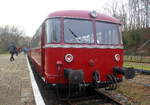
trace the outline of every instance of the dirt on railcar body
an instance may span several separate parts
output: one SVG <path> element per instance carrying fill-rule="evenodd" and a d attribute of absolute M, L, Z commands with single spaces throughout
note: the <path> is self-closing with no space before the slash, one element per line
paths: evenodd
<path fill-rule="evenodd" d="M 137 104 L 144 105 L 150 105 L 150 100 L 149 102 L 150 98 L 150 75 L 137 75 L 134 79 L 128 80 L 126 80 L 119 84 L 119 86 L 117 90 L 116 91 L 128 97 L 133 101 L 135 101 L 139 103 Z"/>

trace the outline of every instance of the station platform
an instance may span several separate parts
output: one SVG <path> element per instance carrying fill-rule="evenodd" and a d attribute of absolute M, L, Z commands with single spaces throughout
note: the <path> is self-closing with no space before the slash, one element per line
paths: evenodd
<path fill-rule="evenodd" d="M 15 56 L 15 61 L 11 62 L 9 60 L 10 55 L 8 54 L 6 54 L 2 55 L 1 53 L 0 58 L 0 105 L 35 105 L 35 102 L 32 88 L 30 80 L 30 77 L 27 64 L 26 57 L 24 54 L 20 54 L 17 56 Z"/>

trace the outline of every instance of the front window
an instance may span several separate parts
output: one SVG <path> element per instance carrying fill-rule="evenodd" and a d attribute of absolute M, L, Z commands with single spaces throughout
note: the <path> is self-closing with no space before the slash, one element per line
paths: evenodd
<path fill-rule="evenodd" d="M 102 22 L 96 22 L 96 29 L 97 43 L 100 44 L 119 44 L 119 25 L 118 24 L 114 24 Z"/>
<path fill-rule="evenodd" d="M 84 43 L 88 44 L 90 43 L 94 43 L 93 27 L 92 22 L 87 20 L 75 19 L 64 19 L 64 41 L 67 43 Z"/>
<path fill-rule="evenodd" d="M 60 19 L 49 19 L 46 21 L 45 30 L 46 28 L 45 32 L 46 30 L 47 39 L 47 43 L 59 43 L 61 39 L 60 40 L 61 36 L 60 38 L 61 34 L 60 35 L 61 31 L 61 29 L 60 25 L 61 27 L 60 23 L 61 25 Z"/>
<path fill-rule="evenodd" d="M 73 43 L 88 44 L 92 44 L 94 43 L 93 22 L 89 20 L 81 19 L 75 19 L 65 18 L 64 21 L 64 42 L 67 43 Z M 98 44 L 114 45 L 121 44 L 122 44 L 122 41 L 120 41 L 121 37 L 121 33 L 119 29 L 120 25 L 111 23 L 97 21 L 95 22 L 96 26 L 96 41 L 94 41 Z M 51 19 L 48 19 L 45 24 L 45 28 L 46 36 L 47 43 L 60 43 L 61 41 L 61 23 L 60 18 L 55 18 Z"/>

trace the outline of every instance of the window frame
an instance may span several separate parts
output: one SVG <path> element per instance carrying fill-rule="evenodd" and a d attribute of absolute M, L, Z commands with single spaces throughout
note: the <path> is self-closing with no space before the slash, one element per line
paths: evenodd
<path fill-rule="evenodd" d="M 121 24 L 117 23 L 110 22 L 106 21 L 102 21 L 97 19 L 90 19 L 82 18 L 78 17 L 80 18 L 70 17 L 61 17 L 57 16 L 57 17 L 48 18 L 44 21 L 44 25 L 45 29 L 44 30 L 44 34 L 46 39 L 45 40 L 45 44 L 65 44 L 76 45 L 74 44 L 81 45 L 109 45 L 116 46 L 121 45 L 122 47 L 123 43 L 120 42 L 123 40 L 122 37 L 122 33 L 119 29 L 120 26 L 121 28 Z M 64 27 L 64 20 L 66 19 L 70 19 L 79 20 L 83 20 L 90 21 L 92 24 L 93 38 L 94 41 L 91 43 L 69 43 L 65 42 Z M 96 26 L 96 22 L 108 23 L 109 24 L 114 24 L 118 26 L 117 32 L 118 34 L 118 44 L 101 44 L 97 43 L 96 27 Z M 46 26 L 46 21 L 50 19 L 59 19 L 60 23 L 60 42 L 56 43 L 55 42 L 47 43 L 47 39 Z"/>
<path fill-rule="evenodd" d="M 123 43 L 121 43 L 122 37 L 121 32 L 119 32 L 119 27 L 121 27 L 121 25 L 117 23 L 108 22 L 104 21 L 96 20 L 95 21 L 94 25 L 95 23 L 95 32 L 96 40 L 95 40 L 97 45 L 110 45 L 114 46 L 123 45 Z M 116 44 L 101 44 L 97 43 L 97 28 L 96 24 L 97 22 L 104 23 L 113 24 L 117 26 L 117 30 L 118 36 L 117 34 L 118 43 Z M 108 40 L 110 40 L 109 38 Z"/>
<path fill-rule="evenodd" d="M 75 44 L 88 45 L 94 45 L 95 43 L 95 34 L 94 29 L 95 31 L 94 26 L 94 20 L 93 19 L 89 19 L 77 18 L 76 18 L 67 17 L 63 18 L 63 43 L 68 44 Z M 83 20 L 91 22 L 93 35 L 93 42 L 91 43 L 71 43 L 65 42 L 65 32 L 64 34 L 65 22 L 64 24 L 65 19 L 79 20 Z"/>
<path fill-rule="evenodd" d="M 45 44 L 58 44 L 62 43 L 62 21 L 61 17 L 52 17 L 54 18 L 49 18 L 44 21 L 44 31 L 45 39 L 44 37 Z M 60 22 L 60 27 L 59 25 L 60 29 L 60 41 L 58 42 L 48 42 L 47 39 L 48 41 L 48 36 L 46 30 L 47 32 L 46 28 L 47 29 L 46 23 L 48 20 L 52 20 L 53 19 L 58 19 Z"/>

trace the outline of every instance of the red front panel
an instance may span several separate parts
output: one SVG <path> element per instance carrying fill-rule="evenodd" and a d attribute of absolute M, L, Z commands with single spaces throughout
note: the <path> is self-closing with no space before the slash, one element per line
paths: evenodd
<path fill-rule="evenodd" d="M 64 77 L 64 68 L 69 68 L 77 70 L 82 69 L 84 73 L 84 81 L 87 82 L 92 82 L 92 75 L 95 70 L 99 71 L 101 81 L 103 81 L 107 80 L 106 75 L 109 74 L 113 74 L 112 69 L 115 65 L 116 66 L 122 67 L 123 61 L 123 50 L 121 49 L 110 49 L 86 48 L 46 48 L 45 51 L 45 71 L 46 79 L 47 79 L 49 83 L 64 83 L 67 81 Z M 58 80 L 57 73 L 58 75 L 56 61 L 62 61 L 61 71 L 60 72 L 61 76 Z M 65 55 L 67 54 L 72 54 L 74 58 L 74 59 L 71 63 L 67 63 L 65 60 Z M 114 55 L 116 54 L 120 54 L 121 56 L 121 58 L 119 62 L 115 61 Z M 94 61 L 94 65 L 91 66 L 89 63 L 90 61 Z"/>

